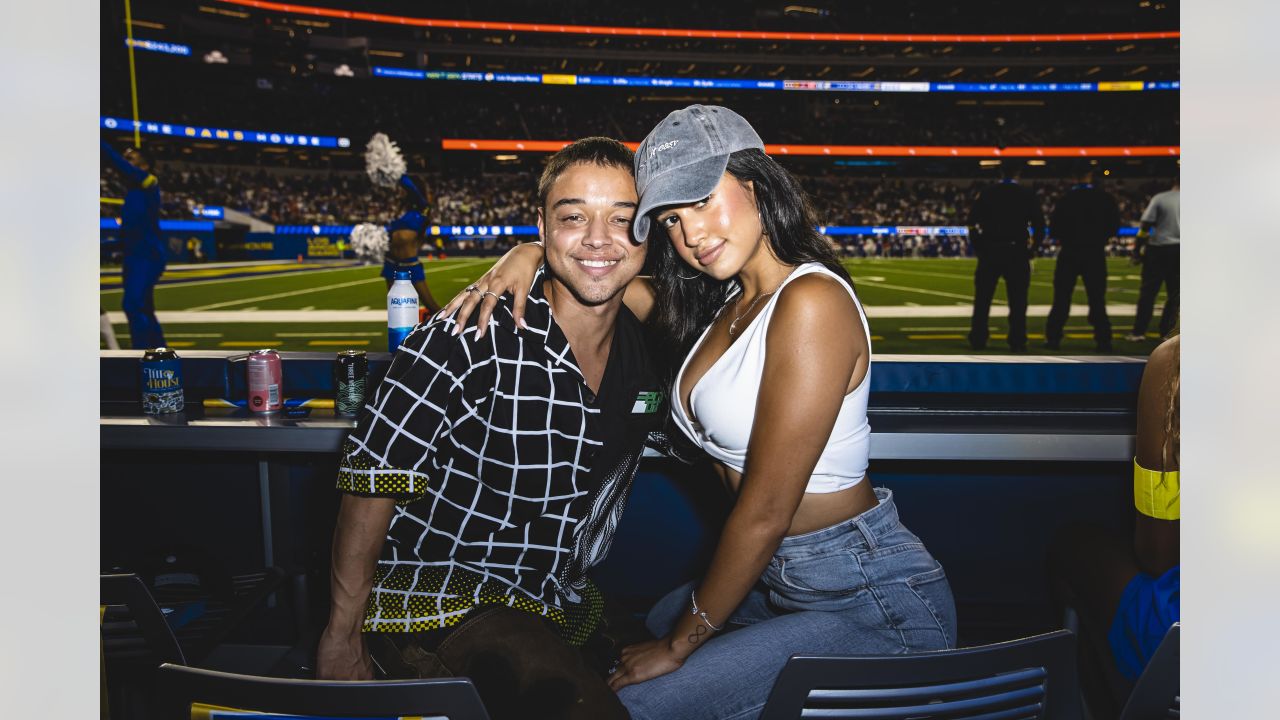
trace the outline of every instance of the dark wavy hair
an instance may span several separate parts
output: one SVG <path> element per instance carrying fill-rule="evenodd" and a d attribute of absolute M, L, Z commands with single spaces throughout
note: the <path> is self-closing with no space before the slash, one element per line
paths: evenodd
<path fill-rule="evenodd" d="M 751 181 L 766 240 L 777 258 L 791 267 L 810 262 L 822 263 L 853 289 L 853 281 L 839 262 L 828 240 L 816 230 L 815 214 L 808 196 L 791 174 L 761 150 L 749 149 L 731 153 L 726 170 L 742 183 Z M 677 254 L 666 232 L 655 219 L 660 208 L 650 213 L 654 217 L 648 239 L 650 267 L 656 298 L 653 326 L 661 345 L 670 355 L 664 359 L 669 380 L 673 377 L 680 363 L 700 334 L 712 321 L 736 283 L 734 279 L 719 281 L 690 267 Z"/>

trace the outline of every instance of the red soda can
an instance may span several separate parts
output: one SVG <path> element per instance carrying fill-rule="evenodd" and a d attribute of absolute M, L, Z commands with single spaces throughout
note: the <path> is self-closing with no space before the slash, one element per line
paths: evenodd
<path fill-rule="evenodd" d="M 246 363 L 247 369 L 248 403 L 250 411 L 257 413 L 270 413 L 279 411 L 283 407 L 282 367 L 281 358 L 278 352 L 272 349 L 264 349 L 249 353 Z"/>

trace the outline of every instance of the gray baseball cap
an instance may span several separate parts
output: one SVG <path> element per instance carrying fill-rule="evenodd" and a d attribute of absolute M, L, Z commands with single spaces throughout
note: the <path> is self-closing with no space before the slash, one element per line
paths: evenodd
<path fill-rule="evenodd" d="M 764 143 L 748 122 L 734 111 L 718 106 L 692 105 L 671 113 L 654 128 L 640 145 L 635 156 L 635 179 L 640 202 L 632 227 L 633 237 L 639 242 L 645 242 L 650 228 L 649 212 L 659 207 L 695 202 L 706 198 L 719 182 L 725 171 L 730 153 L 753 148 L 764 151 Z"/>

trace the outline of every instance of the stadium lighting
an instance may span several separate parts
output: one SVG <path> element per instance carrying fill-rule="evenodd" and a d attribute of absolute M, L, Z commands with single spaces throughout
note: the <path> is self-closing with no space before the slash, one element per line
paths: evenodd
<path fill-rule="evenodd" d="M 831 15 L 828 10 L 810 6 L 793 5 L 789 5 L 784 8 L 784 14 L 795 15 L 811 15 L 819 17 L 825 17 Z"/>
<path fill-rule="evenodd" d="M 645 37 L 714 38 L 745 40 L 777 40 L 811 42 L 998 43 L 1027 42 L 1038 43 L 1180 39 L 1180 31 L 1022 34 L 938 34 L 831 33 L 696 29 L 688 28 L 649 28 L 479 21 L 413 17 L 259 0 L 217 0 L 223 4 L 247 7 L 263 11 L 405 26 L 519 32 Z"/>
<path fill-rule="evenodd" d="M 1027 161 L 1027 165 L 1032 166 L 1044 166 L 1047 164 L 1045 160 L 1037 159 L 1032 159 Z"/>
<path fill-rule="evenodd" d="M 218 49 L 214 49 L 214 50 L 204 55 L 202 60 L 207 64 L 225 64 L 229 63 L 229 59 Z"/>
<path fill-rule="evenodd" d="M 984 167 L 997 166 L 1001 165 L 1002 161 L 998 159 L 984 159 L 979 161 L 979 165 Z"/>
<path fill-rule="evenodd" d="M 341 77 L 354 77 L 354 73 L 348 64 L 344 63 L 334 68 L 334 75 Z"/>
<path fill-rule="evenodd" d="M 765 151 L 774 156 L 887 157 L 983 158 L 993 159 L 1014 157 L 1040 159 L 1052 157 L 1089 158 L 1106 157 L 1161 157 L 1176 158 L 1180 156 L 1180 146 L 1012 146 L 1000 148 L 989 146 L 878 146 L 766 144 Z M 441 149 L 447 151 L 516 152 L 556 152 L 569 144 L 569 140 L 513 140 L 442 138 Z M 634 150 L 639 146 L 635 141 L 626 144 Z"/>

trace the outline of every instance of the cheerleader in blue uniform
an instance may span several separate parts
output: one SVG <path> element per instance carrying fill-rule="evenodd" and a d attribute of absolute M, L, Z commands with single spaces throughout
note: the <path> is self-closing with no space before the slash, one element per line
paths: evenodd
<path fill-rule="evenodd" d="M 161 198 L 158 178 L 151 172 L 151 161 L 137 149 L 129 148 L 123 155 L 101 140 L 102 153 L 122 176 L 128 188 L 123 201 L 121 227 L 123 254 L 123 291 L 122 308 L 127 317 L 132 348 L 145 349 L 165 346 L 165 340 L 154 308 L 154 288 L 165 269 L 167 257 L 159 226 L 159 213 Z"/>

